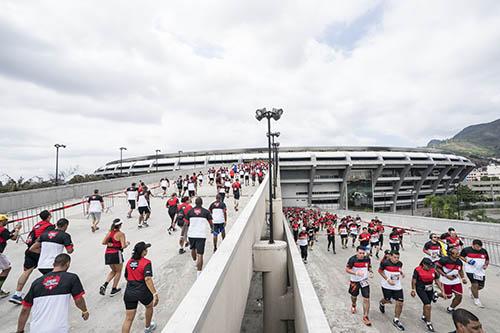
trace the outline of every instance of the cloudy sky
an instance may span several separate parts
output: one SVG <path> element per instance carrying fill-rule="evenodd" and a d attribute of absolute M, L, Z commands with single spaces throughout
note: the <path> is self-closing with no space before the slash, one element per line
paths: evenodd
<path fill-rule="evenodd" d="M 129 147 L 125 156 L 153 154 L 156 148 L 166 152 L 266 145 L 264 124 L 253 119 L 255 108 L 280 106 L 286 112 L 276 125 L 282 145 L 364 145 L 423 146 L 431 139 L 450 137 L 466 125 L 494 120 L 500 116 L 500 1 L 345 1 L 341 0 L 273 1 L 266 0 L 86 1 L 41 0 L 37 1 L 1 0 L 0 5 L 0 174 L 19 176 L 46 175 L 54 171 L 54 143 L 63 143 L 68 146 L 61 154 L 61 169 L 79 166 L 81 172 L 91 172 L 108 161 L 119 157 L 119 146 Z"/>

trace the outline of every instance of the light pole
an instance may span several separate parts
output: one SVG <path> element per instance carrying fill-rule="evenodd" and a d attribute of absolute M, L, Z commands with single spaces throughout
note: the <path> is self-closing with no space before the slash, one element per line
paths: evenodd
<path fill-rule="evenodd" d="M 59 169 L 58 162 L 59 152 L 59 148 L 66 148 L 66 145 L 62 144 L 55 144 L 54 146 L 56 149 L 56 163 L 55 170 L 56 168 L 55 175 L 55 184 L 57 187 L 59 182 L 58 175 Z"/>
<path fill-rule="evenodd" d="M 268 150 L 268 155 L 269 189 L 269 216 L 270 236 L 269 243 L 272 244 L 274 243 L 273 225 L 273 200 L 272 168 L 271 145 L 271 118 L 276 121 L 280 119 L 283 113 L 283 110 L 274 108 L 268 111 L 266 108 L 256 110 L 255 115 L 256 119 L 259 121 L 267 117 Z"/>
<path fill-rule="evenodd" d="M 162 151 L 160 149 L 156 149 L 155 151 L 156 155 L 156 172 L 158 172 L 158 153 Z"/>
<path fill-rule="evenodd" d="M 179 150 L 178 153 L 178 170 L 180 170 L 181 166 L 181 161 L 180 163 L 181 158 L 181 154 L 184 152 L 181 150 Z"/>
<path fill-rule="evenodd" d="M 273 175 L 274 179 L 274 189 L 273 198 L 276 198 L 277 175 L 277 159 L 276 161 L 277 155 L 277 151 L 275 141 L 275 137 L 279 137 L 280 136 L 280 132 L 274 132 L 272 133 L 268 133 L 267 136 L 271 135 L 271 142 L 273 161 L 274 171 Z"/>
<path fill-rule="evenodd" d="M 122 174 L 123 170 L 122 165 L 123 155 L 123 151 L 128 149 L 125 147 L 121 147 L 119 148 L 120 150 L 120 175 Z"/>
<path fill-rule="evenodd" d="M 411 214 L 413 217 L 414 213 L 414 191 L 415 190 L 411 189 Z"/>

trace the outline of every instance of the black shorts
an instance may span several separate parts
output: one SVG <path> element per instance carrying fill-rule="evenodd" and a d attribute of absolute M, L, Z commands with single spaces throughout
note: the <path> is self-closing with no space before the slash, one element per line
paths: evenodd
<path fill-rule="evenodd" d="M 188 237 L 191 250 L 196 249 L 196 253 L 200 255 L 202 255 L 204 254 L 206 238 L 194 238 Z"/>
<path fill-rule="evenodd" d="M 314 227 L 314 230 L 315 232 L 319 232 L 320 228 L 318 227 Z"/>
<path fill-rule="evenodd" d="M 222 233 L 225 230 L 224 223 L 214 223 L 213 226 L 213 235 L 215 236 Z"/>
<path fill-rule="evenodd" d="M 340 234 L 340 236 L 343 240 L 344 239 L 348 237 L 348 234 Z"/>
<path fill-rule="evenodd" d="M 350 236 L 354 239 L 357 239 L 358 235 L 356 234 L 352 234 L 351 232 Z"/>
<path fill-rule="evenodd" d="M 195 195 L 195 191 L 193 190 L 188 191 L 189 193 L 189 197 L 194 197 Z"/>
<path fill-rule="evenodd" d="M 404 301 L 404 296 L 403 291 L 402 289 L 398 290 L 394 290 L 388 289 L 382 287 L 383 296 L 385 300 L 389 301 L 389 300 L 393 299 L 397 301 Z"/>
<path fill-rule="evenodd" d="M 135 209 L 136 207 L 136 201 L 134 200 L 128 200 L 130 208 L 131 209 Z"/>
<path fill-rule="evenodd" d="M 240 198 L 240 194 L 238 193 L 234 193 L 233 195 L 235 200 L 239 200 Z"/>
<path fill-rule="evenodd" d="M 28 250 L 25 251 L 24 268 L 27 269 L 35 268 L 37 267 L 40 256 L 40 254 L 32 252 Z"/>
<path fill-rule="evenodd" d="M 128 289 L 125 290 L 124 296 L 123 298 L 125 305 L 126 310 L 133 310 L 137 309 L 138 305 L 139 302 L 145 306 L 150 305 L 153 300 L 153 296 L 149 289 L 145 288 L 143 292 L 139 292 L 134 290 L 133 292 L 128 291 Z"/>
<path fill-rule="evenodd" d="M 475 279 L 473 274 L 471 273 L 466 273 L 469 280 L 470 280 L 471 284 L 477 283 L 481 289 L 484 288 L 485 284 L 485 279 L 486 277 L 484 275 L 483 280 L 481 280 Z"/>
<path fill-rule="evenodd" d="M 370 245 L 372 248 L 376 246 L 379 246 L 380 243 L 378 242 L 370 242 Z"/>
<path fill-rule="evenodd" d="M 420 298 L 424 305 L 430 305 L 434 297 L 434 290 L 426 290 L 423 288 L 418 288 L 417 286 L 416 291 L 416 292 L 419 298 Z"/>
<path fill-rule="evenodd" d="M 145 206 L 141 207 L 138 207 L 138 210 L 139 214 L 143 215 L 144 214 L 149 214 L 150 212 L 150 211 L 149 207 Z"/>
<path fill-rule="evenodd" d="M 121 264 L 124 262 L 123 255 L 121 251 L 119 251 L 115 253 L 105 253 L 105 265 L 108 265 Z"/>
<path fill-rule="evenodd" d="M 370 286 L 368 285 L 364 287 L 361 287 L 360 282 L 358 282 L 350 281 L 349 290 L 348 289 L 349 294 L 355 297 L 357 297 L 361 290 L 361 293 L 362 297 L 367 298 L 369 298 L 370 294 Z"/>
<path fill-rule="evenodd" d="M 168 188 L 164 186 L 160 187 L 164 190 L 162 191 L 166 191 L 167 189 Z"/>

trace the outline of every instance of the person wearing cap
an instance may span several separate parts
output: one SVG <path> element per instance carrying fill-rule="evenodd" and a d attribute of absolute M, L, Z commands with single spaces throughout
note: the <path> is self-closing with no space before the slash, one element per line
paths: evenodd
<path fill-rule="evenodd" d="M 114 296 L 120 292 L 122 288 L 118 288 L 124 261 L 122 251 L 130 244 L 126 239 L 125 234 L 121 231 L 122 221 L 118 218 L 113 220 L 110 230 L 103 239 L 102 244 L 106 246 L 105 255 L 105 265 L 109 265 L 111 270 L 108 274 L 104 283 L 100 288 L 99 294 L 105 295 L 107 286 L 112 279 L 113 281 L 112 289 L 109 296 Z"/>
<path fill-rule="evenodd" d="M 203 201 L 201 197 L 197 197 L 195 201 L 195 207 L 190 210 L 187 214 L 187 218 L 189 221 L 189 228 L 187 234 L 190 246 L 192 259 L 196 262 L 197 272 L 197 276 L 200 276 L 203 266 L 203 257 L 205 248 L 206 236 L 208 231 L 207 224 L 210 228 L 212 233 L 214 232 L 213 219 L 210 211 L 202 207 Z"/>
<path fill-rule="evenodd" d="M 423 313 L 421 317 L 422 321 L 426 324 L 428 331 L 434 332 L 434 328 L 431 321 L 431 302 L 436 302 L 439 296 L 443 295 L 434 291 L 433 283 L 437 283 L 438 288 L 442 290 L 442 286 L 439 280 L 439 276 L 435 270 L 433 261 L 429 258 L 425 256 L 422 260 L 419 266 L 414 269 L 412 281 L 412 287 L 411 296 L 415 297 L 417 294 L 423 304 Z"/>
<path fill-rule="evenodd" d="M 300 247 L 301 252 L 301 256 L 303 260 L 304 263 L 307 263 L 308 251 L 308 237 L 307 228 L 303 226 L 298 235 L 297 245 Z"/>
<path fill-rule="evenodd" d="M 145 333 L 153 332 L 156 328 L 156 324 L 152 321 L 153 309 L 159 302 L 159 298 L 152 277 L 153 277 L 152 264 L 150 260 L 145 258 L 148 253 L 148 249 L 152 245 L 142 241 L 135 244 L 131 259 L 127 262 L 125 270 L 125 276 L 127 283 L 123 299 L 125 304 L 126 312 L 126 316 L 122 326 L 122 333 L 129 333 L 136 313 L 137 307 L 139 302 L 146 307 L 145 314 Z"/>
<path fill-rule="evenodd" d="M 29 233 L 25 242 L 28 248 L 25 252 L 24 264 L 23 265 L 24 270 L 17 282 L 16 290 L 9 300 L 9 302 L 20 305 L 22 301 L 22 291 L 33 270 L 38 266 L 40 255 L 40 247 L 33 249 L 29 249 L 39 238 L 45 231 L 54 229 L 55 225 L 50 222 L 52 215 L 48 210 L 42 210 L 39 214 L 41 221 L 37 222 Z"/>
<path fill-rule="evenodd" d="M 8 220 L 8 216 L 0 213 L 0 298 L 8 297 L 9 293 L 1 289 L 11 270 L 11 264 L 8 258 L 4 253 L 8 240 L 14 240 L 18 239 L 19 231 L 21 228 L 21 224 L 16 225 L 13 231 L 9 231 L 6 227 Z"/>

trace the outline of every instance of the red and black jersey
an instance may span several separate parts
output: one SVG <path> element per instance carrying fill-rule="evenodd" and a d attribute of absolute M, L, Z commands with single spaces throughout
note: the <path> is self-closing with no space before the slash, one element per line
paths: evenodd
<path fill-rule="evenodd" d="M 378 224 L 375 228 L 376 230 L 379 234 L 383 234 L 385 231 L 385 229 L 383 225 L 382 224 Z"/>
<path fill-rule="evenodd" d="M 396 231 L 394 231 L 390 233 L 389 238 L 389 242 L 395 244 L 399 243 L 400 241 L 400 236 L 398 232 Z"/>
<path fill-rule="evenodd" d="M 55 225 L 47 221 L 41 220 L 43 221 L 41 221 L 34 225 L 26 240 L 26 244 L 30 247 L 46 230 L 50 230 L 55 229 Z"/>
<path fill-rule="evenodd" d="M 31 316 L 31 332 L 69 332 L 68 315 L 68 310 L 71 298 L 77 300 L 84 295 L 84 290 L 80 280 L 76 274 L 68 272 L 61 271 L 59 272 L 51 272 L 35 280 L 32 284 L 28 293 L 24 298 L 22 303 L 24 307 L 32 307 Z"/>
<path fill-rule="evenodd" d="M 237 181 L 232 184 L 232 189 L 234 194 L 239 194 L 241 188 L 241 184 Z"/>
<path fill-rule="evenodd" d="M 0 253 L 3 253 L 5 249 L 7 244 L 7 240 L 8 240 L 11 238 L 12 234 L 9 230 L 2 226 L 0 226 Z"/>
<path fill-rule="evenodd" d="M 138 260 L 131 258 L 127 263 L 125 269 L 125 277 L 127 281 L 127 292 L 132 292 L 136 291 L 142 293 L 147 287 L 145 283 L 145 277 L 153 277 L 152 265 L 150 259 L 142 258 Z"/>
<path fill-rule="evenodd" d="M 299 228 L 299 224 L 297 222 L 293 222 L 295 223 L 292 223 L 292 230 L 294 231 L 298 231 Z"/>
<path fill-rule="evenodd" d="M 353 255 L 355 256 L 350 257 L 347 263 L 346 267 L 352 269 L 356 274 L 359 270 L 363 272 L 363 276 L 353 275 L 350 276 L 351 281 L 356 282 L 358 282 L 367 278 L 368 278 L 368 272 L 371 268 L 371 261 L 369 257 L 364 257 L 361 259 L 358 258 L 357 255 Z"/>
<path fill-rule="evenodd" d="M 333 237 L 335 234 L 335 229 L 334 227 L 330 225 L 327 229 L 327 236 L 329 237 Z"/>
<path fill-rule="evenodd" d="M 458 237 L 456 237 L 450 236 L 446 238 L 446 242 L 448 246 L 448 248 L 454 247 L 459 248 L 462 246 L 463 246 L 463 244 L 462 240 Z"/>
<path fill-rule="evenodd" d="M 371 237 L 370 233 L 366 232 L 362 232 L 359 236 L 360 243 L 363 247 L 364 246 L 368 245 Z"/>
<path fill-rule="evenodd" d="M 429 270 L 425 270 L 422 266 L 419 266 L 414 269 L 413 277 L 416 281 L 416 288 L 419 289 L 425 289 L 425 286 L 430 285 L 432 285 L 434 281 L 438 279 L 438 275 L 437 275 L 435 270 L 432 266 Z"/>
<path fill-rule="evenodd" d="M 115 239 L 114 237 L 118 231 L 114 230 L 113 230 L 109 232 L 107 243 L 108 243 L 106 249 L 105 253 L 107 254 L 116 253 L 123 250 L 122 248 L 121 241 Z"/>
<path fill-rule="evenodd" d="M 167 208 L 176 207 L 177 207 L 178 203 L 179 203 L 179 201 L 177 197 L 173 197 L 175 198 L 169 198 L 171 199 L 167 200 L 167 203 L 166 204 Z"/>

